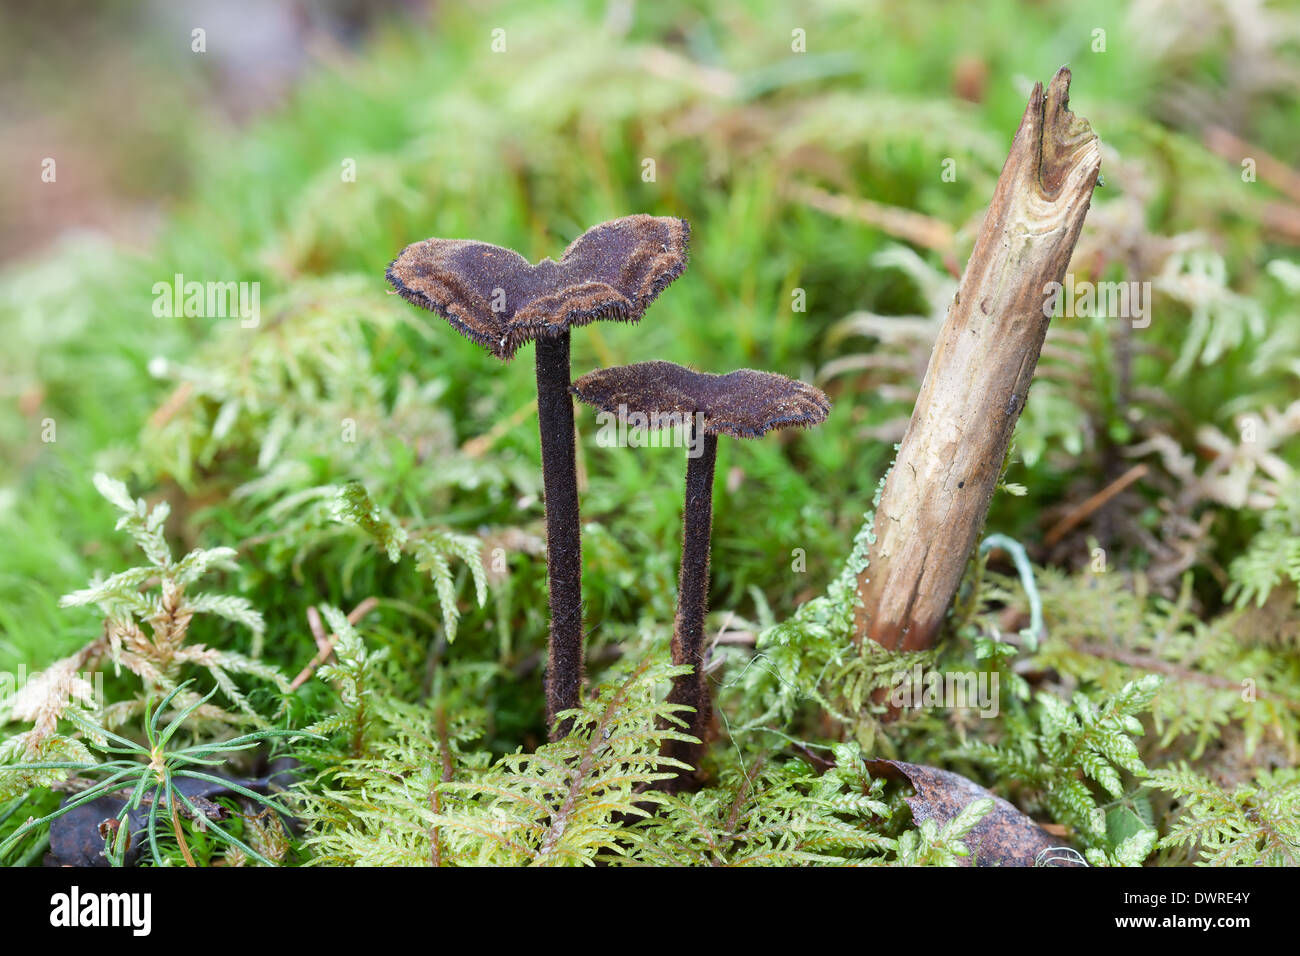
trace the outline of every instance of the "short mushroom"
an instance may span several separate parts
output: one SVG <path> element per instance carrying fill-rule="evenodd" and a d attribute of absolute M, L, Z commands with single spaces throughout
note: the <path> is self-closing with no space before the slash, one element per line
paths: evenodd
<path fill-rule="evenodd" d="M 703 743 L 712 723 L 711 704 L 704 676 L 704 619 L 707 608 L 712 509 L 712 492 L 718 434 L 755 439 L 774 429 L 792 426 L 810 427 L 825 421 L 831 405 L 825 394 L 811 385 L 774 373 L 744 369 L 721 375 L 698 372 L 669 362 L 653 361 L 593 371 L 576 380 L 571 389 L 580 400 L 631 425 L 631 417 L 648 428 L 681 427 L 688 448 L 682 554 L 672 652 L 674 664 L 690 664 L 693 671 L 675 679 L 668 701 L 694 707 L 688 731 Z M 704 746 L 671 741 L 665 753 L 696 767 Z"/>
<path fill-rule="evenodd" d="M 601 319 L 636 322 L 663 289 L 682 273 L 687 263 L 689 225 L 678 218 L 634 215 L 596 225 L 576 239 L 557 262 L 546 258 L 534 266 L 513 250 L 477 241 L 433 238 L 408 245 L 390 264 L 386 276 L 397 292 L 411 303 L 442 315 L 457 331 L 505 362 L 524 344 L 534 340 L 546 519 L 549 599 L 551 617 L 546 693 L 548 727 L 554 735 L 566 732 L 554 722 L 557 713 L 579 705 L 582 677 L 581 537 L 575 461 L 573 405 L 570 396 L 569 329 Z"/>

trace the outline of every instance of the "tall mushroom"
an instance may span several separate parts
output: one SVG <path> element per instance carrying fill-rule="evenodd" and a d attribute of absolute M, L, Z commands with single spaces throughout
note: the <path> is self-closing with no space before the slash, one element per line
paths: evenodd
<path fill-rule="evenodd" d="M 664 288 L 682 273 L 687 263 L 689 225 L 681 218 L 634 215 L 596 225 L 576 239 L 557 262 L 546 258 L 534 266 L 513 250 L 475 241 L 432 238 L 408 246 L 391 262 L 386 275 L 398 294 L 414 304 L 442 315 L 457 331 L 505 362 L 524 344 L 534 340 L 546 520 L 550 623 L 546 696 L 548 726 L 554 736 L 566 732 L 554 722 L 557 713 L 579 705 L 582 675 L 581 539 L 575 460 L 573 405 L 570 395 L 570 328 L 605 319 L 635 323 Z"/>
<path fill-rule="evenodd" d="M 689 723 L 689 732 L 703 743 L 711 725 L 711 703 L 703 672 L 704 622 L 708 599 L 713 485 L 718 434 L 757 439 L 770 430 L 791 426 L 811 427 L 824 421 L 831 407 L 825 394 L 811 385 L 774 373 L 744 369 L 721 375 L 698 372 L 669 362 L 654 361 L 593 371 L 575 381 L 571 390 L 582 401 L 631 425 L 653 429 L 681 426 L 687 447 L 687 463 L 682 554 L 672 652 L 674 664 L 690 664 L 693 672 L 675 679 L 668 700 L 695 708 Z M 666 754 L 697 767 L 703 745 L 669 741 Z"/>

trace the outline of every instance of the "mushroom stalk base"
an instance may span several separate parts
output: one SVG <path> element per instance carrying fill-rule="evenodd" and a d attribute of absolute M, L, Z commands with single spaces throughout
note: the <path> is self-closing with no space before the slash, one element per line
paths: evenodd
<path fill-rule="evenodd" d="M 692 673 L 676 677 L 667 702 L 689 705 L 695 712 L 681 714 L 688 722 L 688 732 L 703 743 L 691 745 L 681 741 L 667 741 L 665 755 L 679 759 L 697 768 L 712 721 L 712 709 L 704 673 L 704 618 L 707 610 L 711 540 L 712 494 L 718 440 L 716 435 L 706 434 L 703 439 L 701 455 L 687 460 L 682 560 L 680 565 L 678 603 L 672 648 L 673 664 L 692 666 Z"/>
<path fill-rule="evenodd" d="M 579 706 L 582 680 L 583 655 L 580 520 L 575 459 L 574 414 L 570 389 L 570 337 L 567 331 L 562 335 L 536 339 L 536 374 L 546 522 L 550 625 L 546 687 L 547 724 L 553 739 L 566 735 L 570 727 L 569 721 L 557 726 L 554 719 L 559 712 Z"/>

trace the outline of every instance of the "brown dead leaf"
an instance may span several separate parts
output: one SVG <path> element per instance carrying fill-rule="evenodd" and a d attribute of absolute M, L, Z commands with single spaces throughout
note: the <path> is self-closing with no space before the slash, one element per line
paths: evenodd
<path fill-rule="evenodd" d="M 913 796 L 905 798 L 917 823 L 929 819 L 942 826 L 955 817 L 974 800 L 991 797 L 995 807 L 963 840 L 973 853 L 962 865 L 991 866 L 1033 866 L 1044 851 L 1056 848 L 1069 848 L 1068 844 L 1054 837 L 1010 803 L 961 775 L 937 768 L 891 760 L 866 760 L 867 769 L 874 775 L 907 780 L 916 792 Z M 1084 865 L 1056 855 L 1052 858 L 1055 865 L 1064 866 Z"/>

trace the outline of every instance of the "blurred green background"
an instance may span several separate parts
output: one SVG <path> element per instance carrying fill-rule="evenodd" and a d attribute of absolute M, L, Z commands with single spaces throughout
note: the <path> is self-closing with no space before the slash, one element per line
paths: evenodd
<path fill-rule="evenodd" d="M 693 223 L 692 264 L 637 326 L 597 325 L 574 335 L 574 371 L 657 357 L 716 371 L 758 366 L 819 383 L 835 401 L 830 421 L 811 433 L 724 445 L 718 466 L 713 564 L 714 625 L 733 612 L 741 629 L 769 605 L 780 616 L 823 588 L 844 557 L 905 424 L 924 364 L 1033 83 L 1071 66 L 1073 110 L 1087 117 L 1105 144 L 1103 176 L 1072 270 L 1078 278 L 1151 281 L 1155 304 L 1149 329 L 1111 318 L 1056 321 L 1006 476 L 1029 494 L 998 497 L 988 527 L 1024 539 L 1036 561 L 1079 569 L 1097 546 L 1156 593 L 1172 593 L 1190 568 L 1204 614 L 1223 606 L 1227 565 L 1289 486 L 1297 459 L 1300 256 L 1300 13 L 1294 3 L 1145 0 L 1137 3 L 589 2 L 56 3 L 0 5 L 3 153 L 0 180 L 0 669 L 43 665 L 98 633 L 93 613 L 57 609 L 59 596 L 127 563 L 129 551 L 89 478 L 101 469 L 174 508 L 168 531 L 181 546 L 236 545 L 243 569 L 236 585 L 268 618 L 267 654 L 291 674 L 315 653 L 303 616 L 308 605 L 385 599 L 376 627 L 419 680 L 442 655 L 490 662 L 486 694 L 530 694 L 527 707 L 495 707 L 503 746 L 540 733 L 535 676 L 546 633 L 538 445 L 528 352 L 506 367 L 387 292 L 383 268 L 406 243 L 429 236 L 472 237 L 551 257 L 592 223 L 634 212 L 680 215 Z M 594 668 L 607 644 L 672 629 L 683 464 L 674 450 L 597 448 L 588 411 L 580 409 L 588 613 Z M 460 635 L 450 648 L 425 575 L 337 522 L 315 490 L 352 480 L 414 532 L 450 528 L 504 549 L 510 567 L 482 609 L 459 568 Z M 260 282 L 260 327 L 212 316 L 156 318 L 152 288 L 180 273 L 189 281 Z M 1061 516 L 1141 461 L 1149 474 L 1051 547 L 1044 541 Z M 203 639 L 227 645 L 246 639 L 216 628 Z M 1244 420 L 1260 424 L 1260 442 L 1240 441 Z"/>

